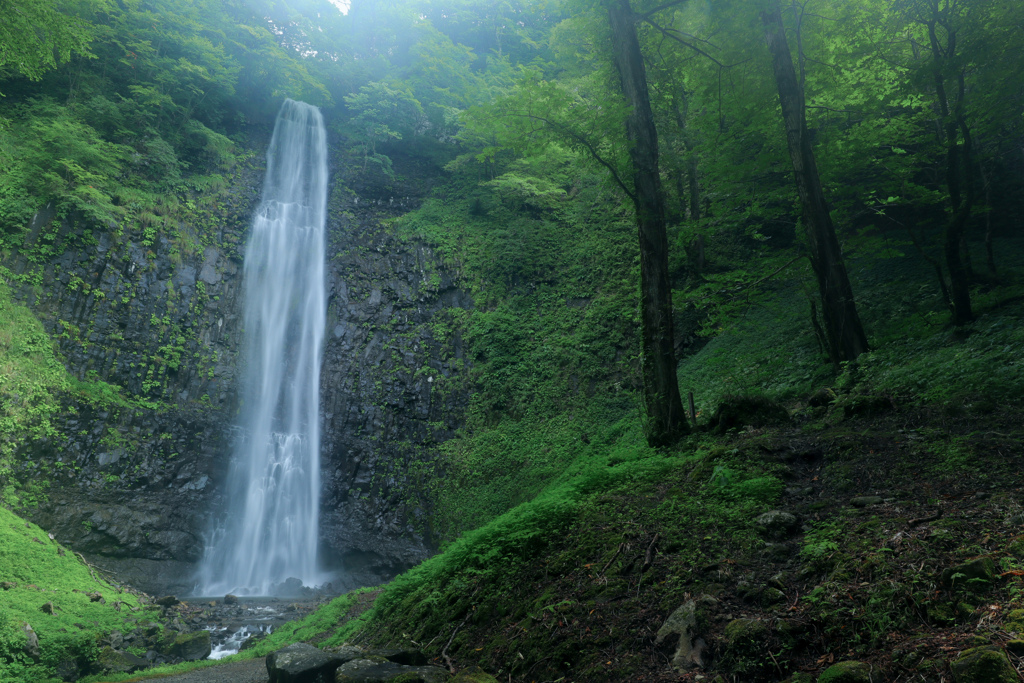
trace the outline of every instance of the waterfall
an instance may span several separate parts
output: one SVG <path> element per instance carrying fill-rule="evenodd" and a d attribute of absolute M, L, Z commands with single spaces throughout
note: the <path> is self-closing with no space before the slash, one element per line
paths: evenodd
<path fill-rule="evenodd" d="M 268 151 L 262 199 L 254 218 L 244 261 L 244 363 L 240 420 L 242 431 L 230 464 L 226 518 L 211 535 L 200 566 L 198 594 L 214 595 L 232 592 L 244 595 L 266 595 L 288 578 L 298 578 L 308 586 L 316 582 L 319 509 L 319 375 L 326 311 L 324 279 L 324 229 L 328 178 L 326 132 L 317 107 L 287 99 L 280 110 Z"/>

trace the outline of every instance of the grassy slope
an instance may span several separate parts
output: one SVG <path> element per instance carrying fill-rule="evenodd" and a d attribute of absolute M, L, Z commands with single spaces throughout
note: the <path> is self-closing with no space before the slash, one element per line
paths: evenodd
<path fill-rule="evenodd" d="M 0 492 L 0 500 L 8 501 L 18 496 L 30 502 L 39 486 L 17 486 L 10 480 L 16 448 L 32 439 L 50 436 L 53 430 L 50 418 L 59 407 L 58 393 L 69 388 L 70 381 L 64 368 L 53 352 L 53 344 L 32 312 L 25 307 L 12 302 L 8 287 L 0 281 L 0 483 L 5 487 Z"/>
<path fill-rule="evenodd" d="M 721 602 L 707 611 L 704 636 L 712 644 L 715 668 L 746 681 L 781 681 L 780 672 L 821 671 L 831 660 L 853 658 L 869 661 L 891 679 L 912 670 L 928 681 L 940 681 L 957 652 L 982 640 L 1002 645 L 1024 629 L 1017 609 L 1024 607 L 1024 551 L 1014 517 L 1023 511 L 1018 461 L 1023 454 L 1019 409 L 950 418 L 943 409 L 908 409 L 875 416 L 844 418 L 838 407 L 823 415 L 805 414 L 797 423 L 721 437 L 697 437 L 677 453 L 630 461 L 600 460 L 591 477 L 523 506 L 452 545 L 450 549 L 386 586 L 371 610 L 352 620 L 350 596 L 260 645 L 261 655 L 297 638 L 331 646 L 347 641 L 376 645 L 421 646 L 440 663 L 447 654 L 458 667 L 479 665 L 503 679 L 587 681 L 663 680 L 667 653 L 652 644 L 659 625 L 690 596 L 711 594 Z M 758 513 L 771 508 L 787 509 L 807 523 L 778 558 L 769 553 L 753 522 Z M 1003 577 L 993 585 L 947 591 L 936 581 L 943 569 L 979 556 L 992 558 Z M 732 617 L 762 618 L 772 625 L 760 648 L 730 648 L 723 629 Z M 882 505 L 863 509 L 848 504 L 854 496 L 878 493 L 886 499 Z M 782 493 L 783 488 L 814 490 L 810 495 Z M 942 519 L 914 524 L 942 509 Z"/>
<path fill-rule="evenodd" d="M 137 599 L 132 594 L 121 591 L 102 580 L 71 551 L 50 540 L 45 531 L 0 507 L 0 578 L 14 585 L 0 591 L 0 681 L 44 681 L 53 676 L 56 667 L 63 659 L 77 659 L 84 663 L 94 658 L 98 652 L 97 637 L 115 631 L 124 631 L 133 628 L 127 621 L 142 618 Z M 26 636 L 24 628 L 27 622 L 38 636 L 41 653 L 40 662 L 35 662 L 24 651 Z M 106 603 L 93 602 L 87 594 L 99 592 Z M 52 602 L 53 613 L 45 613 L 41 608 Z"/>
<path fill-rule="evenodd" d="M 97 638 L 107 633 L 135 628 L 128 620 L 142 618 L 135 597 L 104 582 L 69 550 L 50 540 L 45 531 L 0 506 L 0 582 L 11 584 L 0 592 L 0 681 L 43 681 L 55 674 L 55 668 L 63 659 L 76 659 L 84 666 L 98 654 Z M 52 435 L 51 419 L 62 406 L 62 393 L 73 392 L 81 400 L 105 405 L 130 406 L 115 388 L 101 381 L 78 381 L 68 375 L 43 327 L 29 309 L 12 301 L 7 286 L 0 281 L 0 455 L 0 499 L 5 505 L 32 506 L 39 496 L 45 495 L 49 471 L 44 465 L 16 458 L 17 448 L 28 441 Z M 24 653 L 26 622 L 37 634 L 42 652 L 38 663 Z M 106 603 L 92 602 L 86 593 L 101 593 Z M 40 607 L 49 602 L 56 608 L 53 614 L 44 613 Z"/>

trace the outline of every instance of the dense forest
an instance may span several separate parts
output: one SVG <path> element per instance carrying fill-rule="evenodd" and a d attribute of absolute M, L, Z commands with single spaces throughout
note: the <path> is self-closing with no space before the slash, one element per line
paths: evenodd
<path fill-rule="evenodd" d="M 322 648 L 415 648 L 434 664 L 463 681 L 1015 681 L 1024 669 L 1024 501 L 1020 476 L 1024 374 L 1024 4 L 1005 0 L 168 0 L 0 0 L 0 514 L 0 680 L 118 680 L 113 655 L 152 649 L 111 635 L 203 621 L 183 603 L 159 610 L 134 586 L 157 560 L 185 573 L 197 562 L 200 528 L 222 499 L 226 435 L 239 408 L 237 281 L 275 115 L 286 97 L 320 107 L 330 146 L 328 339 L 319 391 L 331 458 L 321 502 L 323 552 L 349 592 L 234 656 L 258 658 L 300 640 Z M 104 512 L 155 502 L 188 511 L 188 535 Z"/>

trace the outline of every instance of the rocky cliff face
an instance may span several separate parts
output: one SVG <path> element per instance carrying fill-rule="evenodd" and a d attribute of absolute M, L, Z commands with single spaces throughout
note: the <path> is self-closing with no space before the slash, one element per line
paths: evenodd
<path fill-rule="evenodd" d="M 461 312 L 473 306 L 454 269 L 440 260 L 424 242 L 397 237 L 386 221 L 416 207 L 429 188 L 429 173 L 396 156 L 395 167 L 410 180 L 395 188 L 387 178 L 365 175 L 336 158 L 328 228 L 327 267 L 329 307 L 321 379 L 321 559 L 330 567 L 340 570 L 339 581 L 345 589 L 377 584 L 429 556 L 432 551 L 421 490 L 425 478 L 431 478 L 439 444 L 451 437 L 462 422 L 468 398 L 466 368 L 458 322 Z M 226 502 L 218 497 L 213 508 L 221 510 Z"/>
<path fill-rule="evenodd" d="M 241 168 L 215 205 L 200 213 L 207 229 L 182 223 L 174 231 L 156 231 L 140 225 L 99 233 L 71 217 L 58 219 L 47 208 L 37 214 L 23 249 L 9 256 L 6 265 L 25 280 L 14 289 L 16 296 L 33 309 L 55 341 L 71 375 L 89 381 L 65 397 L 65 411 L 57 418 L 58 436 L 29 446 L 22 467 L 48 482 L 41 502 L 29 516 L 99 565 L 147 589 L 187 590 L 193 565 L 200 555 L 214 479 L 227 448 L 237 401 L 235 378 L 240 335 L 238 311 L 242 243 L 252 209 L 259 195 L 260 167 Z M 40 265 L 36 261 L 46 245 L 57 255 Z"/>
<path fill-rule="evenodd" d="M 29 516 L 97 564 L 151 592 L 187 592 L 212 518 L 221 510 L 237 410 L 242 252 L 251 214 L 259 198 L 262 170 L 258 164 L 238 172 L 195 227 L 183 222 L 172 237 L 142 228 L 117 237 L 104 231 L 95 236 L 80 223 L 40 211 L 25 249 L 5 260 L 14 273 L 33 273 L 31 246 L 47 240 L 57 254 L 15 289 L 17 296 L 34 309 L 58 345 L 71 373 L 81 379 L 98 379 L 124 388 L 121 399 L 68 396 L 57 437 L 27 448 L 22 473 L 47 479 L 45 497 Z M 457 312 L 473 305 L 451 268 L 439 263 L 427 245 L 394 236 L 383 221 L 415 206 L 429 184 L 412 180 L 399 198 L 388 182 L 356 181 L 338 164 L 331 204 L 328 331 L 321 381 L 323 444 L 322 547 L 326 561 L 343 570 L 342 583 L 349 587 L 378 583 L 430 554 L 425 514 L 416 485 L 435 457 L 436 447 L 460 425 L 467 398 Z"/>
<path fill-rule="evenodd" d="M 451 437 L 461 423 L 466 406 L 465 361 L 457 323 L 460 312 L 473 304 L 452 270 L 439 263 L 432 251 L 421 242 L 400 241 L 381 226 L 380 217 L 407 207 L 414 199 L 379 200 L 351 195 L 345 215 L 333 225 L 330 235 L 330 300 L 327 343 L 322 374 L 323 464 L 324 490 L 321 532 L 330 556 L 340 558 L 354 584 L 373 583 L 429 556 L 426 515 L 418 488 L 431 475 L 437 445 Z"/>

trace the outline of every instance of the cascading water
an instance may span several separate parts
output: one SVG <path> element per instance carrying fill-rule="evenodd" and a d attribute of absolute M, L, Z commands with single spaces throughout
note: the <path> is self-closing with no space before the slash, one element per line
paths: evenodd
<path fill-rule="evenodd" d="M 213 595 L 231 592 L 243 595 L 266 595 L 288 578 L 299 578 L 306 586 L 316 583 L 319 497 L 319 372 L 326 312 L 324 277 L 324 229 L 328 180 L 326 133 L 318 108 L 288 99 L 281 108 L 267 154 L 267 168 L 261 203 L 256 213 L 245 254 L 244 277 L 245 364 L 241 416 L 242 434 L 230 465 L 227 518 L 212 535 L 200 566 L 198 594 Z"/>

